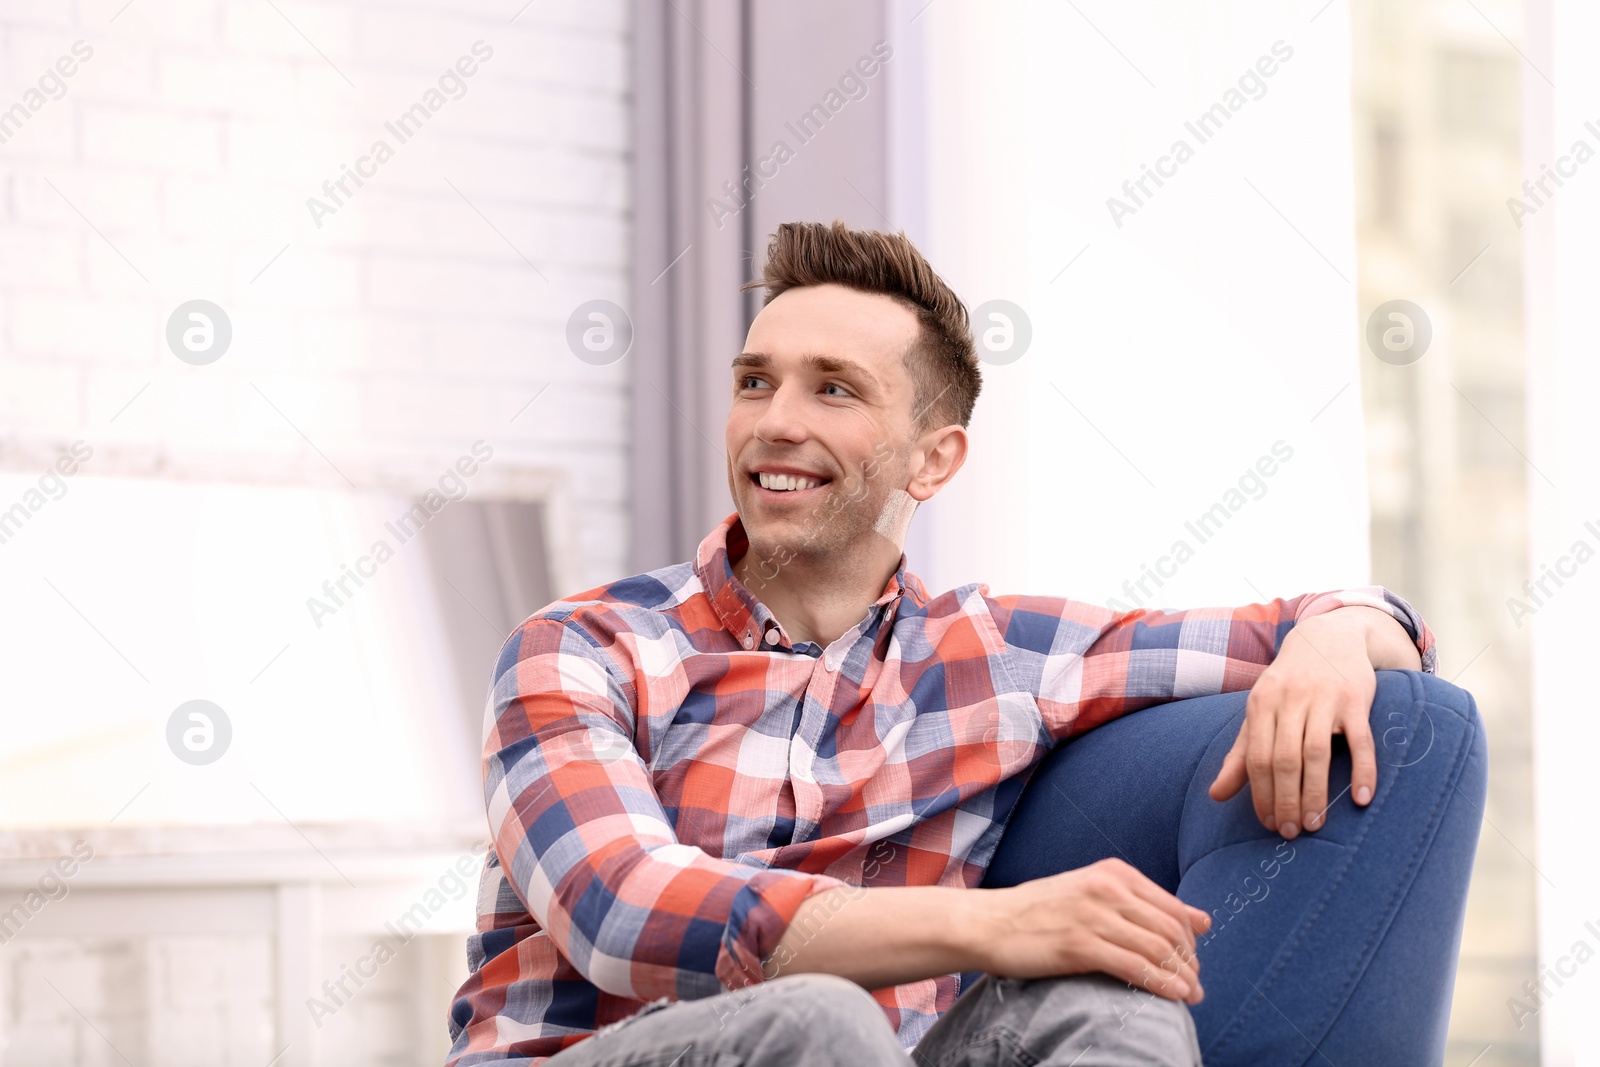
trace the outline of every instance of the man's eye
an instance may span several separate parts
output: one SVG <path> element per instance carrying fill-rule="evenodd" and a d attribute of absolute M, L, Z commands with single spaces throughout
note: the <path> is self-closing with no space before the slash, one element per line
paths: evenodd
<path fill-rule="evenodd" d="M 756 387 L 749 384 L 753 382 L 760 383 L 763 381 L 759 377 L 751 376 L 746 376 L 741 381 L 741 388 L 749 388 Z"/>
<path fill-rule="evenodd" d="M 840 390 L 840 394 L 847 396 L 852 395 L 849 390 L 837 383 L 830 383 L 824 388 Z"/>

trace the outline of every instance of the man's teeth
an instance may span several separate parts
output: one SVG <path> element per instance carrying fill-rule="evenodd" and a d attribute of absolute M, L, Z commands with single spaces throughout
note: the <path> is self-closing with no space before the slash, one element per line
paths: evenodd
<path fill-rule="evenodd" d="M 821 480 L 789 475 L 758 472 L 759 483 L 762 487 L 770 490 L 785 491 L 803 490 L 815 487 L 822 484 Z"/>

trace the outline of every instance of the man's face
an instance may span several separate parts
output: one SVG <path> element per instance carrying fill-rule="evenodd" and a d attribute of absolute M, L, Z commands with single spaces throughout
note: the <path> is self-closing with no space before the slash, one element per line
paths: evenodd
<path fill-rule="evenodd" d="M 770 578 L 789 558 L 837 559 L 882 537 L 874 528 L 894 492 L 905 488 L 910 477 L 914 385 L 903 364 L 903 354 L 920 333 L 916 314 L 887 296 L 828 285 L 788 290 L 765 307 L 752 323 L 743 353 L 734 359 L 731 372 L 732 400 L 726 430 L 730 488 L 761 576 Z"/>

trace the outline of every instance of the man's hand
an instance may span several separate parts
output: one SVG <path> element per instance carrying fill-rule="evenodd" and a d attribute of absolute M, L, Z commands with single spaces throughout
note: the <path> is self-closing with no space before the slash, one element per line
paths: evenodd
<path fill-rule="evenodd" d="M 983 911 L 974 917 L 975 928 L 985 931 L 983 969 L 1005 977 L 1029 978 L 1104 971 L 1158 995 L 1194 1004 L 1203 999 L 1195 937 L 1210 928 L 1209 914 L 1186 904 L 1123 860 L 1110 858 L 1083 867 L 971 898 Z"/>
<path fill-rule="evenodd" d="M 1377 787 L 1375 747 L 1368 719 L 1376 689 L 1375 669 L 1421 669 L 1420 655 L 1407 633 L 1391 615 L 1371 607 L 1349 606 L 1297 623 L 1285 638 L 1275 660 L 1259 676 L 1246 701 L 1246 719 L 1209 792 L 1212 798 L 1222 802 L 1235 794 L 1249 781 L 1255 811 L 1262 824 L 1289 839 L 1324 825 L 1333 734 L 1344 733 L 1352 756 L 1351 794 L 1358 806 L 1369 803 Z"/>
<path fill-rule="evenodd" d="M 872 990 L 961 971 L 979 970 L 1021 979 L 1102 971 L 1159 995 L 1193 1004 L 1202 999 L 1195 935 L 1211 928 L 1208 914 L 1184 903 L 1123 860 L 1113 858 L 1011 887 L 991 889 L 932 886 L 827 889 L 804 900 L 762 971 L 768 980 L 788 973 L 832 972 Z"/>

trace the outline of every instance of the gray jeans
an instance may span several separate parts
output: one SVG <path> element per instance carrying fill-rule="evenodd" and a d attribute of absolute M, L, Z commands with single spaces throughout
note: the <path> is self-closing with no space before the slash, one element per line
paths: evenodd
<path fill-rule="evenodd" d="M 832 975 L 804 974 L 780 977 L 749 988 L 695 1001 L 656 1002 L 550 1059 L 550 1067 L 825 1067 L 981 1067 L 1048 1065 L 1058 1067 L 1129 1067 L 1152 1064 L 1201 1067 L 1195 1027 L 1185 1004 L 1128 987 L 1127 983 L 1100 973 L 1031 980 L 984 977 L 961 996 L 910 1053 L 901 1048 L 879 1005 L 857 984 Z"/>

